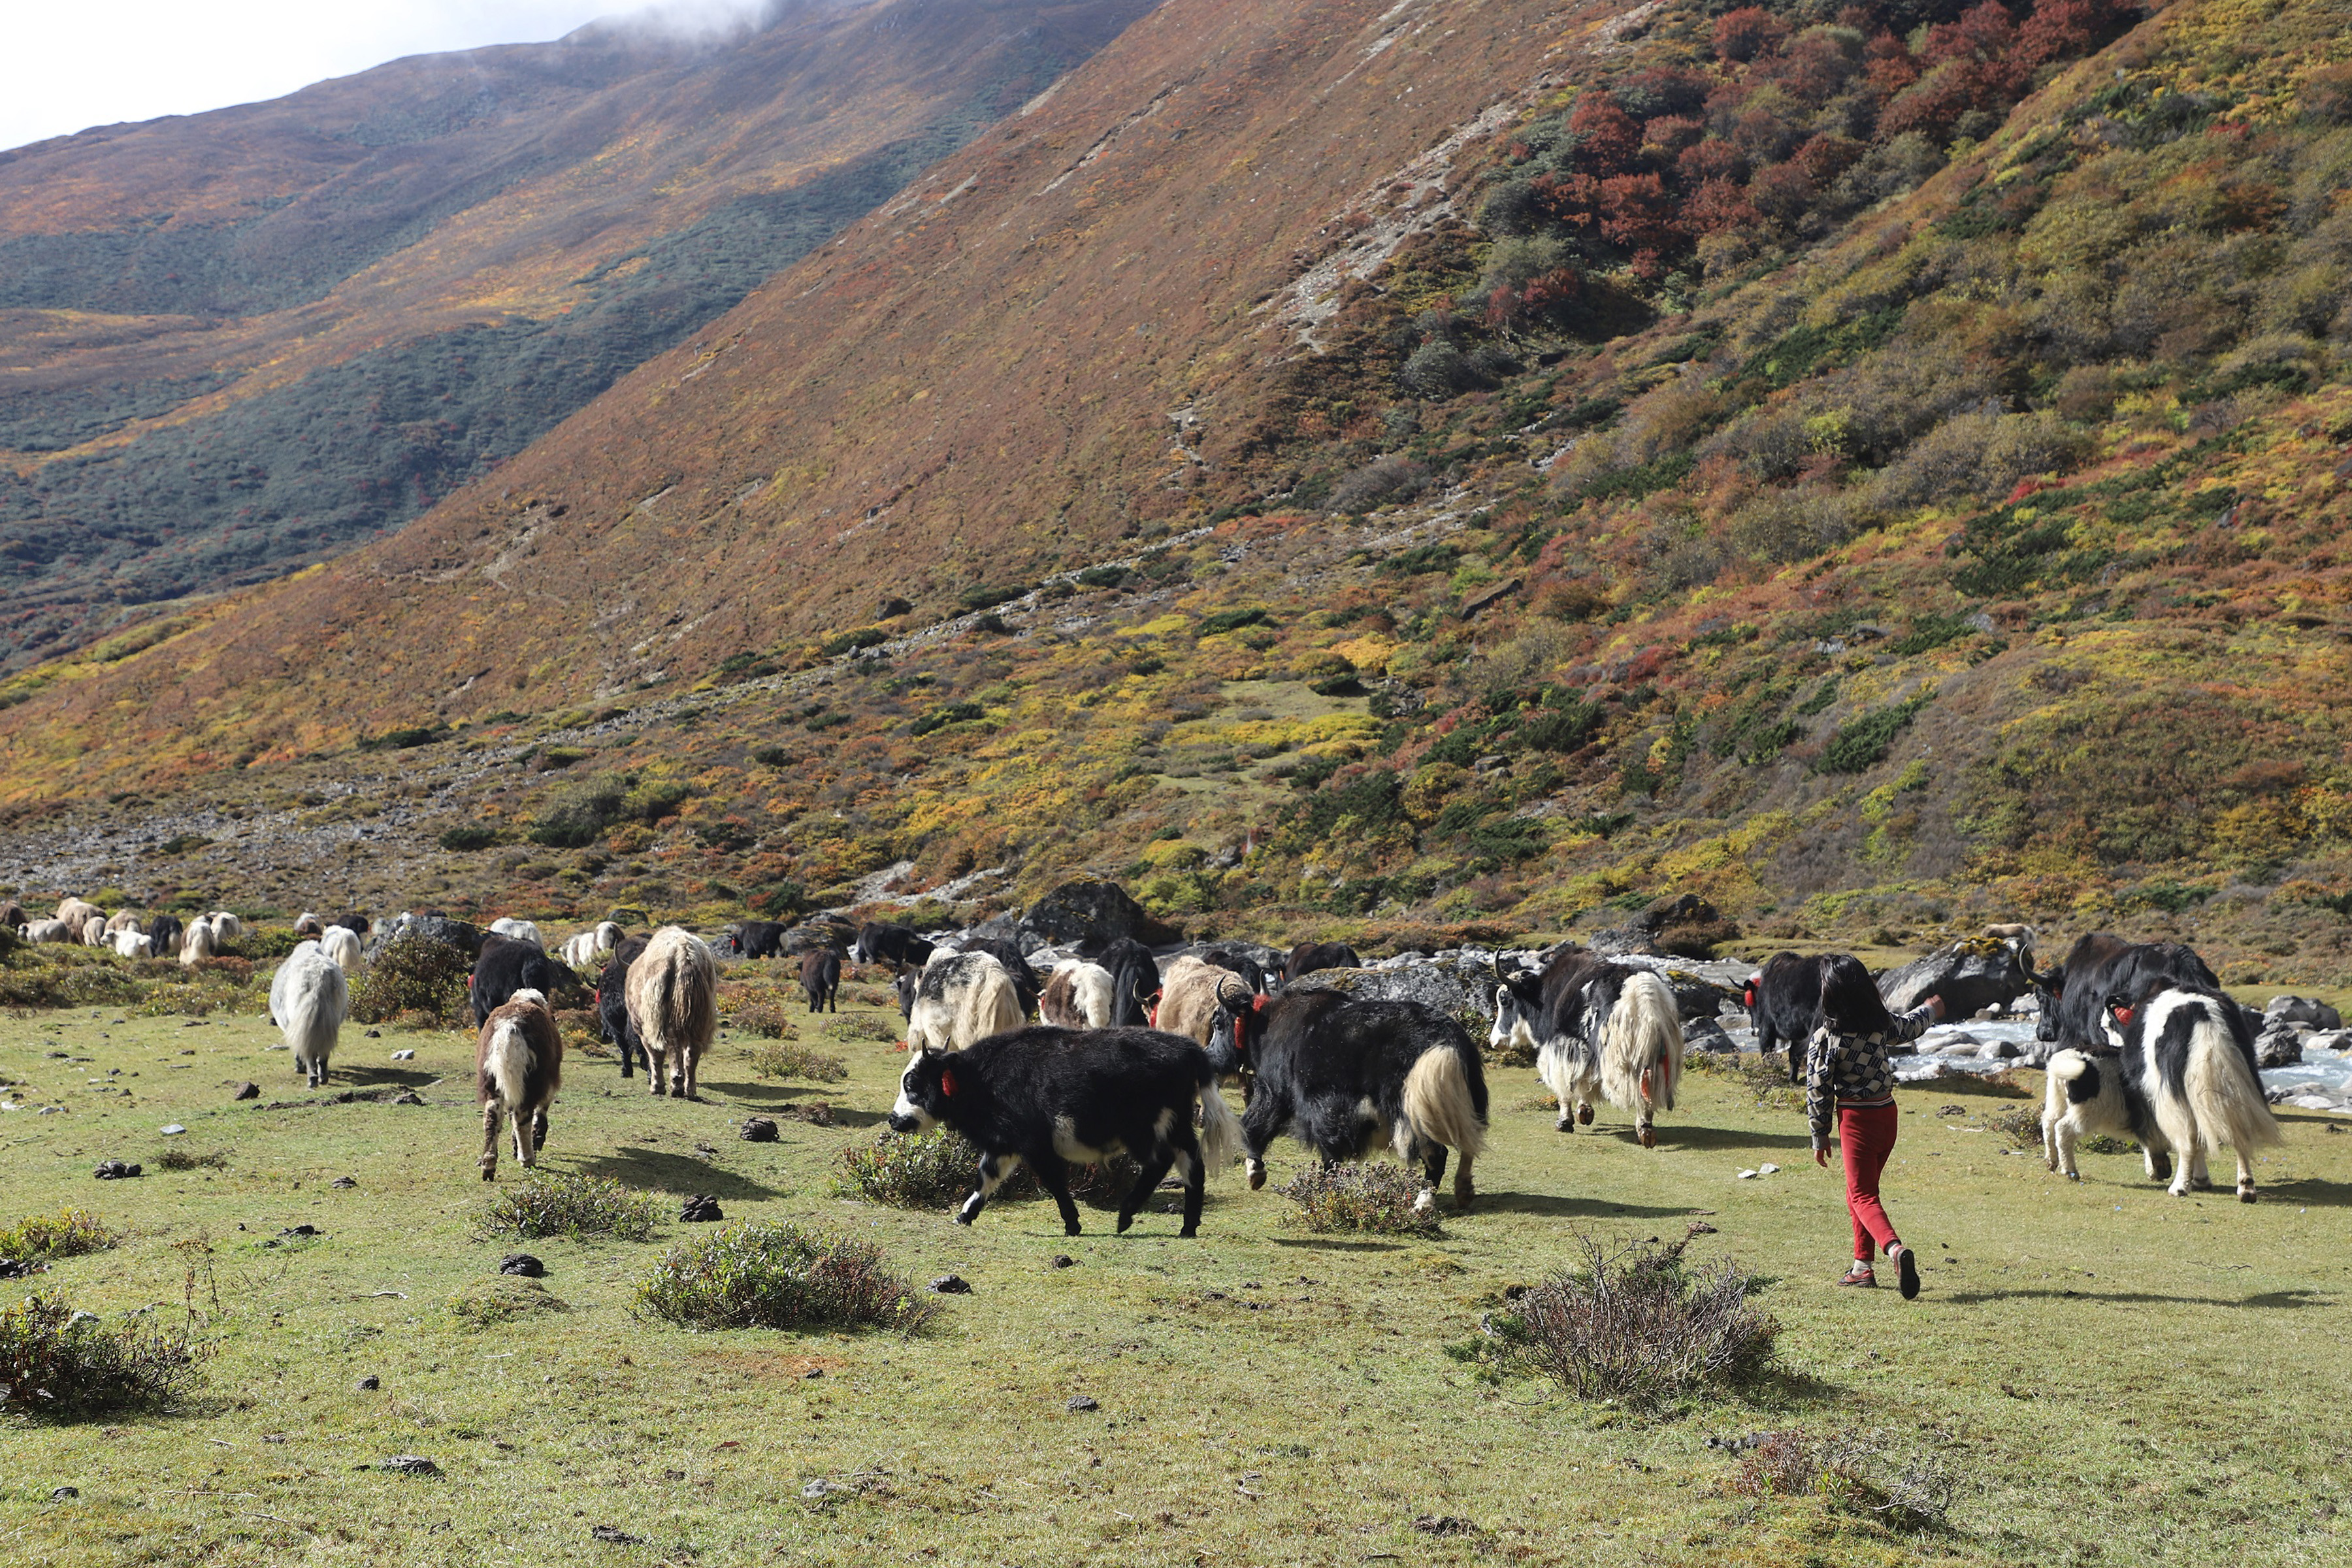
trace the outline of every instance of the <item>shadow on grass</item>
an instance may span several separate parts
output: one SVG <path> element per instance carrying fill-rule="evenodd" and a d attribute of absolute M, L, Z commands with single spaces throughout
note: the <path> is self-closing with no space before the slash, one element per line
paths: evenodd
<path fill-rule="evenodd" d="M 887 1121 L 887 1112 L 849 1109 L 831 1100 L 827 1086 L 814 1086 L 705 1081 L 700 1087 L 706 1097 L 719 1095 L 741 1100 L 761 1109 L 774 1109 L 803 1103 L 827 1102 L 834 1122 L 844 1127 L 863 1128 L 880 1124 Z"/>
<path fill-rule="evenodd" d="M 404 1068 L 338 1068 L 332 1075 L 335 1079 L 347 1079 L 351 1085 L 358 1087 L 396 1086 L 419 1088 L 451 1075 Z"/>
<path fill-rule="evenodd" d="M 1952 1304 L 1978 1304 L 2015 1300 L 2073 1300 L 2131 1305 L 2200 1305 L 2282 1310 L 2309 1307 L 2332 1307 L 2338 1303 L 2336 1293 L 2303 1289 L 2267 1292 L 2239 1299 L 2126 1291 L 2095 1291 L 2068 1289 L 2037 1288 L 2030 1289 L 1958 1291 L 1941 1296 Z"/>
<path fill-rule="evenodd" d="M 2299 1178 L 2264 1184 L 2260 1190 L 2264 1202 L 2291 1203 L 2305 1206 L 2352 1207 L 2352 1184 L 2318 1178 Z M 2227 1195 L 2218 1181 L 2214 1193 Z"/>
<path fill-rule="evenodd" d="M 576 1168 L 589 1174 L 613 1179 L 633 1189 L 650 1189 L 682 1194 L 709 1194 L 721 1199 L 758 1200 L 778 1196 L 778 1191 L 712 1165 L 704 1160 L 635 1146 L 625 1146 L 613 1154 L 582 1157 L 576 1161 Z"/>
<path fill-rule="evenodd" d="M 1810 1134 L 1800 1132 L 1773 1132 L 1659 1123 L 1656 1130 L 1663 1146 L 1707 1150 L 1749 1148 L 1811 1149 Z M 1630 1142 L 1633 1133 L 1628 1129 L 1622 1136 Z"/>
<path fill-rule="evenodd" d="M 1615 1203 L 1604 1200 L 1538 1194 L 1491 1191 L 1479 1193 L 1473 1215 L 1494 1212 L 1518 1213 L 1557 1217 L 1679 1217 L 1700 1213 L 1696 1205 L 1663 1206 Z"/>
<path fill-rule="evenodd" d="M 1350 1240 L 1318 1237 L 1269 1237 L 1276 1246 L 1316 1250 L 1361 1253 L 1402 1250 L 1402 1243 L 1370 1240 Z"/>

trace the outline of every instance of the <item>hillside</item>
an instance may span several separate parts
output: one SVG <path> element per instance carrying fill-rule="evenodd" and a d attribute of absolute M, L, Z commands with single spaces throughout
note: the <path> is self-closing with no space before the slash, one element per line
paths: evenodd
<path fill-rule="evenodd" d="M 1995 916 L 2192 936 L 2241 984 L 2352 973 L 2352 769 L 2333 707 L 2352 636 L 2340 532 L 2350 482 L 2352 46 L 2327 6 L 2185 0 L 2152 16 L 2093 5 L 1601 9 L 1240 10 L 1171 0 L 1017 117 L 393 542 L 5 687 L 10 874 L 22 881 L 318 903 L 326 877 L 367 899 L 586 911 L 614 902 L 782 910 L 950 879 L 985 903 L 1089 867 L 1128 876 L 1154 910 L 1200 931 L 1326 929 L 1403 942 L 1442 929 L 1589 930 L 1667 892 L 1702 892 L 1760 940 L 1929 934 Z"/>
<path fill-rule="evenodd" d="M 269 102 L 95 131 L 0 154 L 0 668 L 83 644 L 157 602 L 264 581 L 394 529 L 530 443 L 643 360 L 678 342 L 1084 58 L 1144 9 L 1141 1 L 881 3 L 782 5 L 730 38 L 688 37 L 626 22 L 593 25 L 559 41 L 405 59 Z"/>

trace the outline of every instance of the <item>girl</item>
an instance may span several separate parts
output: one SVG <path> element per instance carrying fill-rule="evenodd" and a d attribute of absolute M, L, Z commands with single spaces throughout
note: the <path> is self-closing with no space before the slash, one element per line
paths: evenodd
<path fill-rule="evenodd" d="M 1932 996 L 1899 1018 L 1890 1016 L 1871 976 L 1856 958 L 1843 954 L 1822 959 L 1818 1023 L 1808 1051 L 1807 1109 L 1816 1162 L 1826 1168 L 1832 1107 L 1836 1112 L 1854 1242 L 1854 1265 L 1838 1282 L 1843 1286 L 1874 1288 L 1874 1252 L 1881 1247 L 1898 1266 L 1901 1294 L 1907 1300 L 1916 1298 L 1920 1285 L 1915 1253 L 1901 1242 L 1879 1198 L 1879 1178 L 1896 1139 L 1897 1117 L 1887 1044 L 1915 1039 L 1946 1011 L 1939 996 Z"/>

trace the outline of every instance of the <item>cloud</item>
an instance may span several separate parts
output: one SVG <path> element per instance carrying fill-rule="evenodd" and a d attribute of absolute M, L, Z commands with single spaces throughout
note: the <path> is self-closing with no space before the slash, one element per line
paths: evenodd
<path fill-rule="evenodd" d="M 205 110 L 278 97 L 325 79 L 352 74 L 403 56 L 557 38 L 590 24 L 644 27 L 678 36 L 720 37 L 772 21 L 776 0 L 669 0 L 644 11 L 628 12 L 610 0 L 220 0 L 195 5 L 184 0 L 93 0 L 86 5 L 24 4 L 9 7 L 10 90 L 0 96 L 0 149 L 101 125 Z"/>

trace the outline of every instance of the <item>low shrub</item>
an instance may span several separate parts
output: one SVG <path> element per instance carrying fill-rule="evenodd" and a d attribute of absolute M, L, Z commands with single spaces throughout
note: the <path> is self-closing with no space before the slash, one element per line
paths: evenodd
<path fill-rule="evenodd" d="M 714 1235 L 676 1247 L 636 1288 L 634 1306 L 644 1315 L 695 1329 L 763 1328 L 798 1330 L 882 1327 L 912 1333 L 932 1318 L 939 1307 L 887 1266 L 879 1249 L 862 1240 L 815 1236 L 784 1221 L 730 1226 Z"/>
<path fill-rule="evenodd" d="M 942 1127 L 916 1136 L 885 1131 L 872 1144 L 852 1144 L 843 1149 L 834 1188 L 838 1194 L 902 1208 L 934 1208 L 961 1201 L 976 1185 L 979 1150 L 960 1134 Z"/>
<path fill-rule="evenodd" d="M 501 841 L 499 829 L 482 825 L 461 825 L 446 829 L 438 836 L 437 842 L 441 848 L 454 852 L 475 852 L 494 847 Z"/>
<path fill-rule="evenodd" d="M 1759 1500 L 1775 1498 L 1816 1498 L 1837 1510 L 1874 1519 L 1897 1530 L 1914 1532 L 1945 1527 L 1958 1486 L 1950 1470 L 1934 1456 L 1922 1456 L 1890 1471 L 1884 1450 L 1869 1438 L 1848 1432 L 1821 1437 L 1800 1429 L 1763 1433 L 1741 1457 L 1738 1468 L 1722 1485 L 1730 1495 Z"/>
<path fill-rule="evenodd" d="M 1318 1232 L 1358 1232 L 1435 1237 L 1441 1234 L 1434 1201 L 1418 1177 L 1407 1169 L 1386 1162 L 1307 1166 L 1278 1191 L 1300 1205 L 1307 1228 Z"/>
<path fill-rule="evenodd" d="M 90 1314 L 77 1312 L 60 1295 L 35 1294 L 0 1312 L 0 1412 L 48 1419 L 71 1419 L 88 1415 L 154 1407 L 194 1384 L 204 1352 L 184 1330 L 167 1331 L 136 1321 L 108 1329 Z"/>
<path fill-rule="evenodd" d="M 2105 1133 L 2095 1133 L 2079 1140 L 2076 1146 L 2079 1151 L 2102 1155 L 2121 1155 L 2140 1152 L 2140 1146 L 2137 1142 Z"/>
<path fill-rule="evenodd" d="M 893 1017 L 867 1014 L 828 1016 L 826 1032 L 835 1039 L 841 1042 L 867 1041 L 881 1043 L 895 1043 L 903 1038 L 903 1023 Z"/>
<path fill-rule="evenodd" d="M 650 1194 L 635 1192 L 610 1179 L 580 1173 L 531 1170 L 518 1185 L 500 1191 L 477 1217 L 476 1235 L 484 1240 L 510 1235 L 531 1238 L 562 1235 L 577 1239 L 601 1236 L 626 1241 L 651 1240 L 656 1225 L 657 1205 Z"/>
<path fill-rule="evenodd" d="M 71 1258 L 110 1248 L 121 1241 L 121 1234 L 108 1227 L 97 1215 L 69 1205 L 54 1214 L 27 1216 L 0 1235 L 0 1257 L 26 1260 Z"/>
<path fill-rule="evenodd" d="M 847 1064 L 840 1058 L 795 1044 L 778 1044 L 759 1047 L 751 1054 L 753 1069 L 762 1076 L 779 1079 L 795 1078 L 815 1082 L 840 1082 L 848 1077 Z"/>
<path fill-rule="evenodd" d="M 1748 1303 L 1759 1282 L 1729 1261 L 1696 1267 L 1684 1257 L 1691 1237 L 1668 1246 L 1636 1241 L 1612 1251 L 1590 1236 L 1580 1237 L 1586 1265 L 1526 1290 L 1509 1311 L 1490 1320 L 1506 1356 L 1589 1400 L 1612 1400 L 1650 1410 L 1707 1384 L 1736 1389 L 1757 1383 L 1771 1367 L 1779 1323 Z"/>
<path fill-rule="evenodd" d="M 757 1037 L 773 1040 L 788 1038 L 795 1032 L 783 999 L 772 995 L 744 996 L 732 1003 L 730 1017 L 732 1026 L 741 1032 Z"/>
<path fill-rule="evenodd" d="M 152 1163 L 163 1170 L 181 1172 L 201 1169 L 226 1169 L 229 1163 L 227 1153 L 220 1151 L 198 1151 L 174 1145 L 164 1150 Z"/>
<path fill-rule="evenodd" d="M 446 1302 L 447 1315 L 459 1326 L 478 1331 L 494 1328 L 534 1313 L 569 1311 L 569 1303 L 547 1291 L 538 1280 L 519 1276 L 495 1275 L 466 1283 Z"/>
<path fill-rule="evenodd" d="M 403 1015 L 415 1015 L 445 1026 L 465 1016 L 472 963 L 465 952 L 452 945 L 420 936 L 404 934 L 386 944 L 363 973 L 352 979 L 350 1019 L 367 1026 L 390 1022 Z"/>

